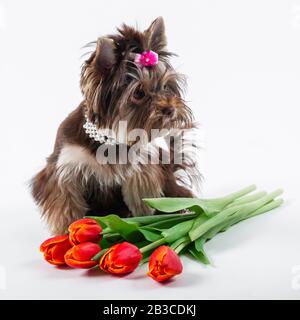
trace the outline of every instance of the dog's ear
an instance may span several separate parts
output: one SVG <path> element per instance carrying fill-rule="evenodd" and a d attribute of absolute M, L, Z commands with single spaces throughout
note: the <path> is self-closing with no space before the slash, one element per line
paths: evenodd
<path fill-rule="evenodd" d="M 102 37 L 97 40 L 97 45 L 95 55 L 95 65 L 99 71 L 102 75 L 106 75 L 111 69 L 116 62 L 115 48 L 115 44 L 113 40 L 109 38 Z"/>
<path fill-rule="evenodd" d="M 159 17 L 153 21 L 148 29 L 147 28 L 144 32 L 147 38 L 147 44 L 148 50 L 153 49 L 151 50 L 157 51 L 164 50 L 167 45 L 167 41 L 165 33 L 165 28 L 164 21 L 162 17 Z"/>

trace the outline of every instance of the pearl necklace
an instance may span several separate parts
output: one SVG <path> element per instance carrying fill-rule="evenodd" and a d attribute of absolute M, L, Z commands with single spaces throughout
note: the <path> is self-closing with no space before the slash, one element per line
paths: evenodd
<path fill-rule="evenodd" d="M 113 145 L 118 144 L 117 140 L 115 138 L 107 136 L 107 130 L 105 130 L 97 128 L 97 126 L 89 120 L 86 114 L 85 113 L 85 118 L 86 120 L 83 126 L 84 129 L 86 134 L 92 139 L 95 141 L 100 143 L 101 144 L 106 144 Z"/>

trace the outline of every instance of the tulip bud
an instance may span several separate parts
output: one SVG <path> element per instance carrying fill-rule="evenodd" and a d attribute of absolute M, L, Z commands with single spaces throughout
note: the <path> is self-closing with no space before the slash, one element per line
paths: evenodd
<path fill-rule="evenodd" d="M 100 269 L 106 272 L 114 274 L 127 274 L 135 270 L 139 264 L 142 257 L 140 250 L 136 246 L 128 242 L 124 242 L 114 245 L 108 249 L 102 257 L 101 257 L 99 265 Z"/>
<path fill-rule="evenodd" d="M 74 246 L 66 252 L 65 257 L 65 261 L 67 265 L 73 268 L 79 268 L 88 269 L 93 267 L 97 265 L 97 261 L 90 260 L 101 250 L 101 249 L 98 244 L 97 244 L 90 242 L 86 242 Z"/>
<path fill-rule="evenodd" d="M 44 255 L 45 260 L 51 264 L 56 265 L 64 265 L 65 263 L 64 256 L 67 251 L 72 247 L 72 244 L 70 243 L 68 235 L 63 235 L 61 236 L 56 236 L 49 239 L 48 239 L 41 244 L 40 249 L 40 251 L 45 254 Z"/>
<path fill-rule="evenodd" d="M 70 242 L 74 245 L 76 245 L 85 242 L 92 242 L 97 243 L 99 242 L 101 238 L 100 234 L 102 230 L 101 226 L 94 220 L 89 218 L 85 218 L 76 221 L 72 223 L 69 227 L 69 234 Z"/>
<path fill-rule="evenodd" d="M 149 270 L 147 274 L 156 281 L 161 282 L 165 281 L 181 273 L 183 268 L 181 261 L 179 257 L 174 250 L 169 247 L 164 245 L 159 247 L 151 254 L 149 262 Z"/>

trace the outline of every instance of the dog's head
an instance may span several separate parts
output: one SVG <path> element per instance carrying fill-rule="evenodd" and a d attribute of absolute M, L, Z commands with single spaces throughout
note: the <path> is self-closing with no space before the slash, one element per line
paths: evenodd
<path fill-rule="evenodd" d="M 148 29 L 142 32 L 125 25 L 118 29 L 118 34 L 99 38 L 96 43 L 96 49 L 82 67 L 81 86 L 88 112 L 88 117 L 100 127 L 114 129 L 120 120 L 127 121 L 128 130 L 143 128 L 148 134 L 151 129 L 174 128 L 192 128 L 192 113 L 183 100 L 182 93 L 184 79 L 172 67 L 169 61 L 171 54 L 166 48 L 167 44 L 163 19 L 161 17 L 154 20 Z M 150 66 L 143 66 L 136 62 L 136 56 L 151 50 L 159 56 L 157 64 Z"/>

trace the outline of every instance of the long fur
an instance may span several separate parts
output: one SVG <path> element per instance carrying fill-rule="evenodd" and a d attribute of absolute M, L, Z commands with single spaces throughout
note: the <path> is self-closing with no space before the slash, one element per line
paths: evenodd
<path fill-rule="evenodd" d="M 183 98 L 184 84 L 184 77 L 176 72 L 168 60 L 172 54 L 166 49 L 167 44 L 163 19 L 158 17 L 144 33 L 126 25 L 118 29 L 118 33 L 100 38 L 89 46 L 96 46 L 82 67 L 80 85 L 85 100 L 63 121 L 58 130 L 54 151 L 47 160 L 46 166 L 32 180 L 32 194 L 53 234 L 63 234 L 71 222 L 83 216 L 90 210 L 95 210 L 100 214 L 116 213 L 122 216 L 154 214 L 153 210 L 146 206 L 141 199 L 148 197 L 193 197 L 192 189 L 199 184 L 200 175 L 196 166 L 195 156 L 197 148 L 192 132 L 196 129 L 192 113 Z M 149 136 L 153 129 L 166 130 L 166 134 L 143 145 L 137 157 L 139 161 L 135 163 L 119 164 L 100 164 L 96 157 L 99 143 L 89 138 L 83 128 L 85 116 L 99 128 L 106 128 L 117 130 L 120 121 L 128 121 L 128 132 L 138 128 L 144 129 Z M 140 68 L 134 61 L 134 55 L 150 49 L 158 53 L 160 63 L 150 68 Z M 191 136 L 185 134 L 181 148 L 176 147 L 173 140 L 188 130 Z M 141 161 L 156 155 L 158 163 L 146 164 Z M 168 142 L 171 138 L 171 143 L 163 150 L 160 144 L 161 140 Z M 182 163 L 176 163 L 176 156 L 184 155 Z M 163 163 L 163 156 L 170 156 L 170 163 Z"/>

